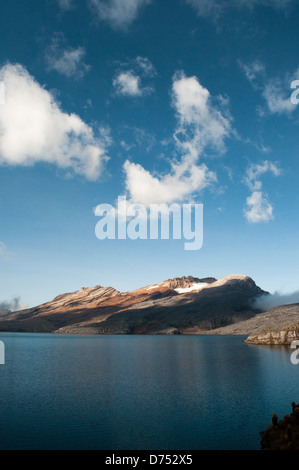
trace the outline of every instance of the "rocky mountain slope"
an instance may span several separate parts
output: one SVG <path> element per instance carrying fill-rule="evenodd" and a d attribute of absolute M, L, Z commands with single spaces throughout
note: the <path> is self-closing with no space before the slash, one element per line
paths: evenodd
<path fill-rule="evenodd" d="M 247 320 L 243 321 L 207 332 L 207 334 L 228 335 L 249 335 L 246 341 L 247 343 L 264 344 L 282 344 L 286 345 L 290 344 L 295 340 L 299 340 L 299 304 L 293 304 L 276 307 L 266 312 L 258 314 Z"/>
<path fill-rule="evenodd" d="M 257 312 L 251 308 L 253 300 L 266 293 L 257 286 L 251 278 L 243 275 L 231 275 L 218 280 L 209 277 L 200 279 L 191 276 L 171 279 L 152 285 L 146 286 L 130 292 L 120 292 L 111 287 L 98 286 L 91 288 L 83 288 L 79 291 L 59 295 L 51 301 L 36 307 L 12 313 L 7 316 L 0 317 L 0 331 L 22 331 L 89 334 L 196 334 L 253 317 Z"/>

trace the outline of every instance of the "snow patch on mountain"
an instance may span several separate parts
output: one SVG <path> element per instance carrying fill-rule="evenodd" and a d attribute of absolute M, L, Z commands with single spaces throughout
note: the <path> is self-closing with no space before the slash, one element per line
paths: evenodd
<path fill-rule="evenodd" d="M 208 285 L 208 283 L 204 283 L 200 282 L 201 283 L 196 283 L 189 287 L 183 288 L 175 288 L 174 290 L 178 293 L 180 294 L 185 293 L 197 291 L 201 290 L 203 288 Z"/>

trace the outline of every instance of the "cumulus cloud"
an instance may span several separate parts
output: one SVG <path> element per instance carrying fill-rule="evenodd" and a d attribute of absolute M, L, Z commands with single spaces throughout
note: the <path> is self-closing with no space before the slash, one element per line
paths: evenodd
<path fill-rule="evenodd" d="M 141 165 L 126 161 L 124 165 L 124 169 L 126 174 L 126 188 L 130 196 L 130 201 L 134 203 L 139 203 L 146 206 L 157 203 L 157 204 L 164 203 L 169 204 L 175 201 L 183 201 L 196 191 L 202 190 L 212 183 L 216 181 L 216 176 L 211 170 L 210 172 L 205 164 L 198 165 L 192 164 L 186 157 L 180 164 L 172 164 L 170 173 L 156 176 L 144 169 Z"/>
<path fill-rule="evenodd" d="M 225 140 L 232 132 L 230 118 L 222 114 L 217 108 L 213 106 L 211 96 L 207 89 L 202 86 L 196 77 L 186 77 L 183 73 L 174 75 L 172 90 L 172 103 L 176 113 L 178 124 L 173 136 L 176 147 L 181 156 L 179 159 L 173 159 L 170 164 L 170 171 L 165 174 L 153 174 L 140 165 L 127 160 L 124 165 L 126 180 L 126 187 L 130 200 L 135 203 L 141 203 L 147 206 L 153 203 L 165 203 L 180 202 L 186 200 L 190 201 L 195 192 L 199 192 L 217 181 L 217 175 L 209 169 L 207 165 L 198 161 L 200 156 L 209 148 L 221 154 L 225 151 Z"/>
<path fill-rule="evenodd" d="M 19 297 L 17 297 L 10 301 L 0 301 L 0 315 L 6 315 L 12 312 L 21 310 L 26 308 L 28 306 L 27 305 L 21 302 Z"/>
<path fill-rule="evenodd" d="M 104 163 L 108 158 L 106 154 L 106 148 L 109 143 L 109 137 L 104 129 L 99 129 L 96 136 L 91 127 L 75 114 L 67 114 L 61 110 L 51 94 L 32 77 L 25 68 L 20 65 L 7 64 L 0 69 L 0 80 L 4 80 L 6 93 L 5 98 L 5 105 L 0 106 L 0 165 L 32 165 L 38 162 L 50 163 L 84 176 L 90 180 L 95 180 L 99 177 Z"/>
<path fill-rule="evenodd" d="M 140 87 L 140 78 L 132 73 L 130 72 L 120 72 L 113 81 L 113 85 L 115 89 L 117 94 L 121 95 L 137 97 L 142 95 L 142 91 Z"/>
<path fill-rule="evenodd" d="M 244 211 L 244 214 L 249 223 L 265 223 L 274 219 L 273 211 L 273 207 L 270 202 L 267 195 L 262 190 L 262 184 L 261 177 L 266 173 L 270 173 L 277 177 L 281 174 L 281 171 L 276 164 L 267 160 L 259 164 L 253 164 L 248 167 L 244 181 L 252 192 L 252 194 L 246 199 L 246 207 Z"/>
<path fill-rule="evenodd" d="M 273 208 L 269 201 L 267 196 L 261 191 L 254 191 L 246 200 L 246 204 L 245 215 L 248 222 L 255 223 L 268 222 L 273 219 Z"/>
<path fill-rule="evenodd" d="M 67 45 L 63 34 L 56 34 L 53 38 L 51 43 L 49 47 L 47 48 L 45 56 L 48 70 L 54 70 L 59 73 L 67 77 L 72 77 L 81 78 L 90 70 L 90 66 L 85 64 L 83 61 L 86 52 L 84 48 L 80 46 L 76 48 L 71 48 Z"/>
<path fill-rule="evenodd" d="M 91 7 L 95 10 L 99 18 L 100 19 L 109 23 L 112 28 L 117 29 L 126 30 L 130 25 L 137 17 L 141 9 L 145 6 L 149 4 L 152 0 L 90 0 L 89 3 Z"/>
<path fill-rule="evenodd" d="M 225 1 L 221 0 L 185 0 L 187 4 L 194 8 L 198 16 L 206 18 L 210 18 L 214 20 L 218 20 L 220 16 L 224 14 L 230 8 L 239 8 L 237 9 L 246 8 L 251 11 L 254 7 L 263 6 L 270 7 L 274 8 L 278 10 L 284 10 L 288 9 L 291 5 L 295 3 L 295 0 L 229 0 Z"/>
<path fill-rule="evenodd" d="M 175 75 L 172 90 L 172 100 L 178 119 L 178 126 L 175 133 L 175 137 L 177 145 L 190 154 L 197 158 L 205 149 L 212 148 L 218 153 L 223 153 L 225 150 L 225 139 L 232 133 L 231 123 L 232 119 L 227 110 L 225 115 L 213 105 L 209 91 L 201 85 L 197 77 L 187 77 L 181 73 Z"/>

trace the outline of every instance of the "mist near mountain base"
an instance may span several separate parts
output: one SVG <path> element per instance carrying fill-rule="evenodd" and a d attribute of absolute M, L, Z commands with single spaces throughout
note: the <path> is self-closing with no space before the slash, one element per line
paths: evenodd
<path fill-rule="evenodd" d="M 18 296 L 10 301 L 4 301 L 0 302 L 0 315 L 5 315 L 15 311 L 21 310 L 25 308 L 26 306 L 25 304 L 21 303 L 20 299 Z"/>
<path fill-rule="evenodd" d="M 254 303 L 254 308 L 256 308 L 263 311 L 267 311 L 275 307 L 279 306 L 292 304 L 299 303 L 299 290 L 292 293 L 281 294 L 277 291 L 272 294 L 268 294 L 257 298 Z"/>

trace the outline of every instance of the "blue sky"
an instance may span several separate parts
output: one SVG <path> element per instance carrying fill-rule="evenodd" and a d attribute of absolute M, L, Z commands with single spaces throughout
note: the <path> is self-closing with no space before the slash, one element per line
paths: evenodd
<path fill-rule="evenodd" d="M 248 274 L 265 290 L 288 292 L 298 289 L 298 201 L 298 147 L 299 105 L 291 101 L 292 82 L 299 79 L 298 44 L 299 2 L 295 0 L 41 0 L 11 0 L 0 5 L 0 79 L 5 85 L 5 101 L 0 110 L 0 302 L 8 302 L 18 297 L 21 303 L 32 306 L 48 300 L 61 293 L 99 284 L 125 291 L 173 277 L 185 275 L 222 277 L 234 273 Z M 125 195 L 128 201 L 148 205 L 153 202 L 204 203 L 204 245 L 199 251 L 185 251 L 183 240 L 98 240 L 95 235 L 96 216 L 93 209 L 102 202 L 114 205 L 119 195 Z"/>

